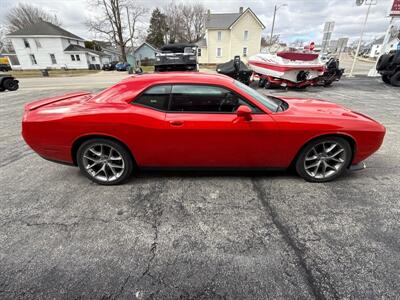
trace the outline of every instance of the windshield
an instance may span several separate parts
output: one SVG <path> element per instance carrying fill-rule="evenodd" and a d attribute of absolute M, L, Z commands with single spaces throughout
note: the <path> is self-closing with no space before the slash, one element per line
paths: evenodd
<path fill-rule="evenodd" d="M 255 90 L 248 86 L 238 81 L 234 80 L 235 85 L 237 86 L 243 91 L 249 95 L 273 112 L 276 112 L 280 110 L 280 103 L 278 102 L 283 102 L 283 101 L 277 98 L 273 97 L 265 96 L 259 93 Z"/>

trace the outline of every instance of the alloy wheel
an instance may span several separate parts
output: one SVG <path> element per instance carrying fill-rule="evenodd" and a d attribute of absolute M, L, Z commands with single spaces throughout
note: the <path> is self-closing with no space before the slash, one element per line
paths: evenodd
<path fill-rule="evenodd" d="M 124 172 L 125 168 L 125 162 L 120 152 L 116 149 L 110 145 L 98 143 L 99 144 L 94 144 L 87 148 L 83 154 L 83 166 L 87 173 L 97 180 L 104 182 L 112 182 L 117 180 L 121 177 Z"/>
<path fill-rule="evenodd" d="M 317 144 L 308 151 L 305 156 L 304 163 L 304 168 L 307 174 L 313 178 L 318 179 L 326 179 L 331 177 L 335 175 L 343 168 L 346 161 L 346 152 L 342 145 L 335 141 L 325 141 Z"/>

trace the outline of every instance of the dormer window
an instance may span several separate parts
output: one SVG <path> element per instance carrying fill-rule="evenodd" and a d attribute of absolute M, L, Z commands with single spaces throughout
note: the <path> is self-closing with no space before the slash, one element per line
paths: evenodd
<path fill-rule="evenodd" d="M 30 45 L 28 40 L 24 38 L 23 40 L 25 47 L 26 48 L 30 48 Z"/>

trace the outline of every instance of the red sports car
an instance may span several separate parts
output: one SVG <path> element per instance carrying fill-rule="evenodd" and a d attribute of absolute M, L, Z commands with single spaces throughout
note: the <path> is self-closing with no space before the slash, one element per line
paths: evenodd
<path fill-rule="evenodd" d="M 180 73 L 134 75 L 99 93 L 78 92 L 40 100 L 26 105 L 22 125 L 22 134 L 28 145 L 41 156 L 47 159 L 78 166 L 87 177 L 97 183 L 106 185 L 117 184 L 128 178 L 135 168 L 274 168 L 295 167 L 299 175 L 309 181 L 323 182 L 335 179 L 348 169 L 358 164 L 379 149 L 383 141 L 385 129 L 381 124 L 364 115 L 354 112 L 339 105 L 321 100 L 266 96 L 247 86 L 226 76 L 188 72 Z"/>

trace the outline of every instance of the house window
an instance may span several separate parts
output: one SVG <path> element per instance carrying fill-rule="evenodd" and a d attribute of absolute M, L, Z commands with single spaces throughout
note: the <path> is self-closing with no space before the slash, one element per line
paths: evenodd
<path fill-rule="evenodd" d="M 217 33 L 217 40 L 220 41 L 222 40 L 222 33 L 223 32 L 219 31 Z"/>
<path fill-rule="evenodd" d="M 68 43 L 71 44 L 71 40 L 69 39 L 68 38 Z"/>
<path fill-rule="evenodd" d="M 26 48 L 30 48 L 30 45 L 27 39 L 23 39 L 23 40 L 25 47 Z"/>
<path fill-rule="evenodd" d="M 57 62 L 54 54 L 50 54 L 50 56 L 52 64 L 57 64 Z"/>
<path fill-rule="evenodd" d="M 222 48 L 217 48 L 216 51 L 216 55 L 217 57 L 221 57 L 222 55 Z"/>
<path fill-rule="evenodd" d="M 32 65 L 36 65 L 37 63 L 35 56 L 32 54 L 29 55 L 31 60 Z"/>
<path fill-rule="evenodd" d="M 80 56 L 78 55 L 74 55 L 76 56 L 76 60 L 79 61 L 80 61 Z"/>
<path fill-rule="evenodd" d="M 75 57 L 76 56 L 72 55 L 71 56 L 72 61 L 75 61 Z"/>
<path fill-rule="evenodd" d="M 244 41 L 247 41 L 248 39 L 248 30 L 245 30 L 244 33 Z"/>
<path fill-rule="evenodd" d="M 198 57 L 201 57 L 201 48 L 199 48 L 198 47 L 197 52 Z"/>
<path fill-rule="evenodd" d="M 93 55 L 92 57 L 92 61 L 96 61 L 96 59 Z"/>
<path fill-rule="evenodd" d="M 247 56 L 248 48 L 247 47 L 243 47 L 243 57 L 246 57 Z"/>

